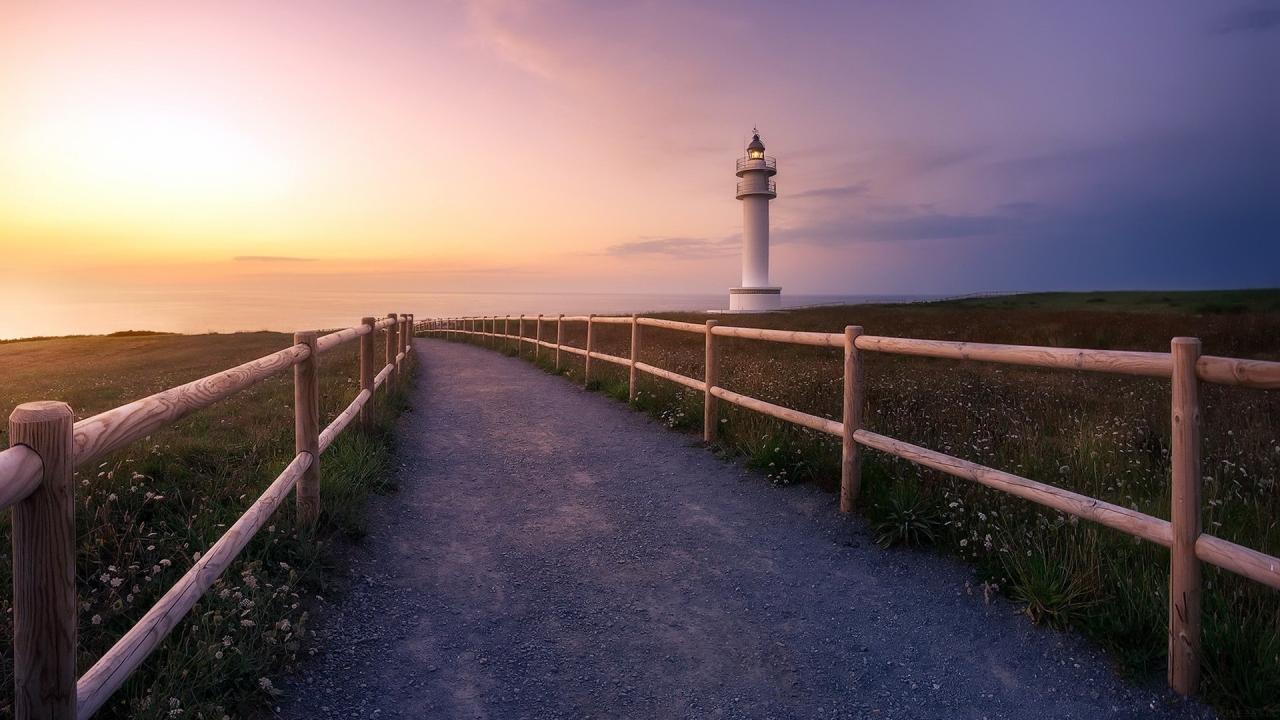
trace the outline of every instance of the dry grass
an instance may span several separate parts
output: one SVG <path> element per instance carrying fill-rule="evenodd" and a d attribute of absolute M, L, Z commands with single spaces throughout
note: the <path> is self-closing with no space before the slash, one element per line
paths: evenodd
<path fill-rule="evenodd" d="M 83 672 L 125 632 L 264 489 L 293 456 L 292 379 L 287 371 L 78 472 L 76 508 L 78 530 L 77 579 L 81 605 L 79 669 Z M 304 646 L 307 597 L 325 591 L 327 551 L 340 534 L 359 534 L 361 501 L 370 492 L 384 488 L 390 424 L 402 401 L 382 402 L 378 428 L 368 434 L 349 429 L 322 459 L 322 495 L 325 511 L 318 532 L 298 532 L 291 507 L 284 506 L 171 636 L 98 716 L 106 718 L 218 718 L 248 714 L 270 702 L 275 692 L 271 679 L 292 666 Z M 78 419 L 288 346 L 290 337 L 272 332 L 227 335 L 88 337 L 32 340 L 0 344 L 0 409 L 6 414 L 18 403 L 42 398 L 70 402 Z M 322 422 L 327 423 L 358 391 L 356 345 L 350 344 L 321 357 Z M 11 593 L 3 592 L 1 602 L 9 619 L 0 632 L 0 653 L 4 654 L 0 716 L 11 713 Z M 0 560 L 0 586 L 10 587 L 8 557 Z M 0 534 L 8 535 L 7 513 Z M 7 557 L 8 537 L 0 539 Z"/>
<path fill-rule="evenodd" d="M 1169 506 L 1169 387 L 1167 381 L 872 354 L 867 358 L 868 425 L 871 430 L 1166 518 Z M 983 581 L 1023 603 L 1034 620 L 1081 630 L 1109 648 L 1122 667 L 1139 674 L 1163 672 L 1165 650 L 1168 552 L 993 491 L 868 450 L 861 508 L 886 536 L 928 541 L 975 564 Z M 1160 351 L 1178 334 L 1201 337 L 1206 354 L 1280 360 L 1280 290 L 1227 293 L 1148 293 L 1052 294 L 925 304 L 818 308 L 765 315 L 717 316 L 722 324 L 837 332 L 854 323 L 872 334 L 984 342 Z M 1280 554 L 1280 392 L 1204 387 L 1204 525 L 1207 531 L 1273 555 Z M 1204 694 L 1227 714 L 1280 715 L 1280 593 L 1230 574 L 1206 568 Z M 840 419 L 841 361 L 838 351 L 723 338 L 721 383 L 734 391 L 829 418 Z M 839 440 L 722 404 L 720 451 L 742 456 L 778 484 L 809 481 L 834 490 L 839 478 Z M 673 428 L 700 431 L 702 423 L 702 395 L 642 374 L 640 405 Z M 640 360 L 696 378 L 703 374 L 702 336 L 645 327 Z M 628 357 L 629 327 L 598 325 L 598 350 Z M 600 361 L 597 385 L 610 395 L 626 399 L 625 371 Z M 566 342 L 583 347 L 585 324 L 566 325 Z M 581 379 L 581 359 L 565 354 L 566 374 Z M 704 315 L 662 314 L 672 318 L 702 323 Z"/>

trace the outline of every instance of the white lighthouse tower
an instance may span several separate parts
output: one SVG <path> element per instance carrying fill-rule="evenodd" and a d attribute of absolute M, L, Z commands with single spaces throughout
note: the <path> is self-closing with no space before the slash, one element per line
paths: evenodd
<path fill-rule="evenodd" d="M 736 175 L 741 179 L 737 182 L 736 197 L 743 202 L 744 221 L 742 269 L 742 287 L 730 288 L 730 312 L 753 312 L 773 310 L 781 307 L 781 288 L 769 285 L 769 201 L 776 197 L 776 182 L 771 179 L 777 172 L 775 157 L 767 157 L 757 129 L 753 131 L 753 137 L 746 149 L 746 156 L 737 160 Z"/>

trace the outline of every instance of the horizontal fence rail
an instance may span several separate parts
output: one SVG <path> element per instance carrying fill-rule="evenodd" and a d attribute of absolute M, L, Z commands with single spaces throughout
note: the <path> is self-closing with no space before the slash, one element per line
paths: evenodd
<path fill-rule="evenodd" d="M 1280 589 L 1280 559 L 1203 532 L 1201 525 L 1200 409 L 1198 382 L 1261 389 L 1280 389 L 1280 362 L 1201 355 L 1199 339 L 1173 338 L 1170 353 L 1044 347 L 915 339 L 862 334 L 862 327 L 850 326 L 842 333 L 831 333 L 725 326 L 712 319 L 704 324 L 637 316 L 537 316 L 537 337 L 524 333 L 526 315 L 429 319 L 418 323 L 417 330 L 449 338 L 477 337 L 553 348 L 558 370 L 562 352 L 584 357 L 584 384 L 590 383 L 592 358 L 629 368 L 629 398 L 635 400 L 638 371 L 704 393 L 704 441 L 716 439 L 716 401 L 720 400 L 787 422 L 842 439 L 840 509 L 851 512 L 860 484 L 860 447 L 870 448 L 1158 544 L 1171 550 L 1169 628 L 1169 685 L 1186 696 L 1197 691 L 1200 671 L 1200 561 L 1206 562 L 1273 588 Z M 1172 444 L 1172 519 L 1166 520 L 879 434 L 860 427 L 866 389 L 861 366 L 864 352 L 1162 378 L 1171 381 Z M 734 392 L 718 385 L 718 338 L 725 337 L 845 350 L 842 421 L 830 420 Z M 706 347 L 706 367 L 701 380 L 639 361 L 642 327 L 660 328 L 704 336 Z M 631 325 L 630 358 L 624 358 L 595 351 L 592 328 L 597 324 Z M 587 323 L 586 348 L 564 345 L 563 323 Z M 556 323 L 556 341 L 552 344 L 540 339 L 543 322 Z"/>
<path fill-rule="evenodd" d="M 162 642 L 253 538 L 292 490 L 296 494 L 299 520 L 304 526 L 315 522 L 319 509 L 320 456 L 354 420 L 371 421 L 370 409 L 378 390 L 391 387 L 412 356 L 413 314 L 392 314 L 381 320 L 366 316 L 359 325 L 318 337 L 313 333 L 299 333 L 291 347 L 72 423 L 72 408 L 56 401 L 20 404 L 10 417 L 11 447 L 0 453 L 0 509 L 11 508 L 13 521 L 15 718 L 27 718 L 85 719 L 97 712 Z M 270 486 L 130 630 L 79 679 L 75 673 L 78 622 L 74 568 L 74 471 L 219 401 L 290 368 L 295 370 L 295 427 L 299 452 Z M 359 338 L 361 388 L 354 399 L 324 430 L 318 430 L 318 355 Z M 384 359 L 375 360 L 374 336 L 381 331 L 386 337 Z"/>

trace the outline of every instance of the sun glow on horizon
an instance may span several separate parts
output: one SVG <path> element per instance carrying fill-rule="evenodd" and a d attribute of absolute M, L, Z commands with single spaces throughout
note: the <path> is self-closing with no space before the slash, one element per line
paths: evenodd
<path fill-rule="evenodd" d="M 0 143 L 8 174 L 7 189 L 15 213 L 28 225 L 80 230 L 128 227 L 150 227 L 142 236 L 205 222 L 224 227 L 233 218 L 254 218 L 288 197 L 298 186 L 298 168 L 286 149 L 225 109 L 207 103 L 175 102 L 172 98 L 71 96 L 28 108 L 8 127 Z"/>

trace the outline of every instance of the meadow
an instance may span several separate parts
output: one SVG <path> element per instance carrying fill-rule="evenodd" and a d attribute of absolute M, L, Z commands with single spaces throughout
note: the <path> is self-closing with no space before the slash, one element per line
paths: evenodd
<path fill-rule="evenodd" d="M 868 429 L 1164 518 L 1169 518 L 1169 382 L 1161 380 L 866 353 Z M 866 515 L 882 546 L 926 547 L 962 558 L 976 568 L 975 592 L 1004 594 L 1023 608 L 1031 621 L 1083 633 L 1108 649 L 1121 670 L 1145 682 L 1162 683 L 1166 649 L 1168 550 L 870 450 L 866 451 L 859 511 Z M 933 303 L 810 308 L 766 315 L 716 316 L 722 324 L 833 332 L 855 323 L 871 334 L 947 340 L 1168 352 L 1172 336 L 1199 336 L 1206 354 L 1280 361 L 1280 290 L 1203 293 L 1061 293 L 968 299 Z M 1276 556 L 1280 550 L 1280 393 L 1203 384 L 1204 526 L 1208 532 Z M 1205 565 L 1203 696 L 1228 716 L 1280 716 L 1280 592 Z M 721 338 L 721 384 L 731 390 L 831 419 L 841 416 L 841 354 L 834 350 Z M 758 469 L 775 485 L 810 482 L 834 491 L 839 484 L 839 440 L 722 403 L 716 451 Z M 677 431 L 701 432 L 703 395 L 641 373 L 637 406 Z M 703 375 L 703 337 L 645 326 L 639 360 L 695 378 Z M 594 362 L 592 387 L 624 402 L 628 398 L 625 368 Z M 629 356 L 629 326 L 596 325 L 593 347 L 603 353 Z M 585 346 L 585 323 L 565 324 L 565 343 Z M 565 353 L 562 373 L 581 382 L 582 359 Z M 701 323 L 702 314 L 659 313 L 654 316 Z M 553 351 L 542 350 L 538 363 L 550 371 Z M 554 337 L 554 324 L 544 327 L 543 338 Z"/>
<path fill-rule="evenodd" d="M 105 458 L 98 466 L 77 472 L 77 581 L 80 601 L 79 672 L 86 670 L 136 621 L 247 508 L 294 456 L 292 374 L 286 371 Z M 293 502 L 289 500 L 147 662 L 96 716 L 106 718 L 219 718 L 253 715 L 267 708 L 278 693 L 277 682 L 309 648 L 306 643 L 307 609 L 334 589 L 335 543 L 362 534 L 362 503 L 369 493 L 386 491 L 392 441 L 390 426 L 404 404 L 401 392 L 378 404 L 375 428 L 344 432 L 322 457 L 322 517 L 315 530 L 295 528 Z M 15 404 L 52 398 L 70 403 L 78 419 L 289 346 L 291 336 L 267 332 L 189 336 L 125 332 L 111 336 L 41 339 L 0 343 L 0 409 L 6 417 Z M 355 344 L 321 355 L 321 425 L 334 417 L 360 390 Z M 12 715 L 12 618 L 8 512 L 0 522 L 0 603 L 8 620 L 0 630 L 0 717 Z"/>

